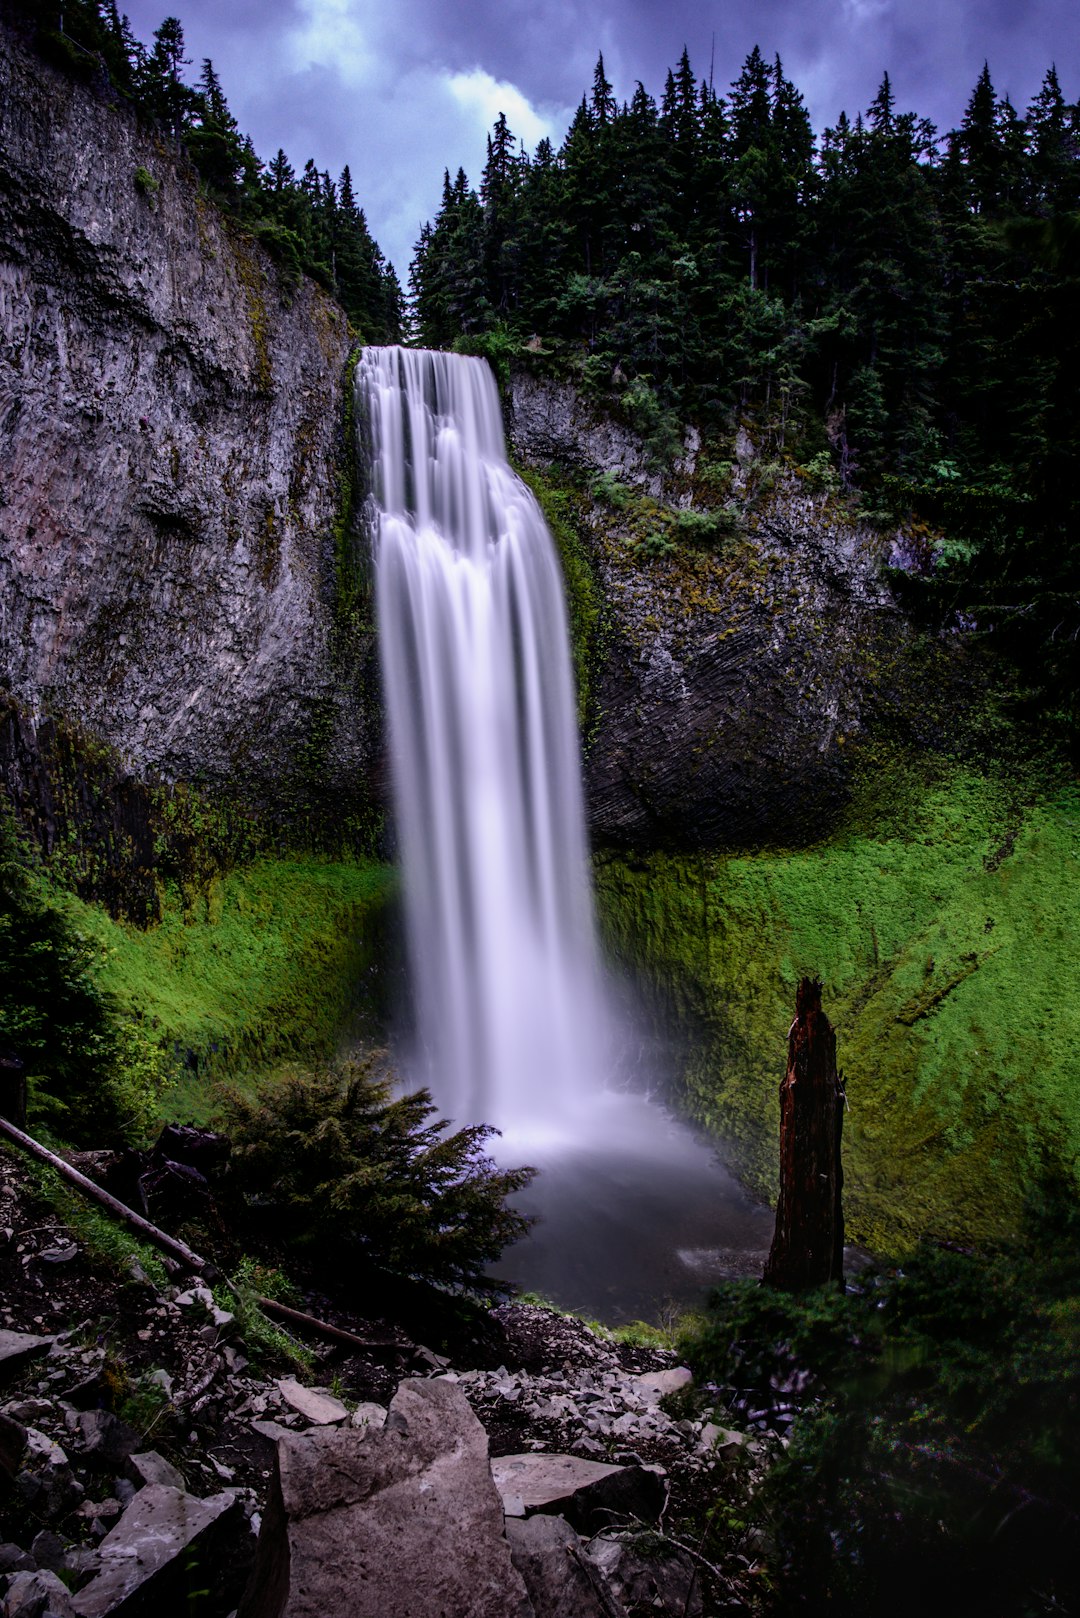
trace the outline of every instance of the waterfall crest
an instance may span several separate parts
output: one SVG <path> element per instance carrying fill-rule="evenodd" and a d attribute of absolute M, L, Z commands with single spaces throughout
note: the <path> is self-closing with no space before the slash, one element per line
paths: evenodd
<path fill-rule="evenodd" d="M 358 396 L 369 442 L 378 618 L 397 822 L 403 860 L 408 947 L 424 1076 L 439 1103 L 458 1123 L 485 1121 L 532 1145 L 573 1136 L 579 1111 L 603 1088 L 606 1024 L 588 871 L 574 689 L 561 573 L 554 546 L 536 502 L 507 463 L 497 391 L 487 364 L 478 359 L 430 351 L 367 348 L 357 369 Z"/>

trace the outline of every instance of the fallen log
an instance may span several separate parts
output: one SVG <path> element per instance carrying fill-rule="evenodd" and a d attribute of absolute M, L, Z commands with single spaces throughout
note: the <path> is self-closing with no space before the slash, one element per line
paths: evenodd
<path fill-rule="evenodd" d="M 830 1283 L 843 1286 L 843 1243 L 841 1136 L 846 1099 L 842 1080 L 836 1068 L 836 1036 L 821 1006 L 821 981 L 804 978 L 798 986 L 795 1017 L 789 1031 L 787 1072 L 780 1088 L 780 1182 L 773 1242 L 763 1276 L 764 1284 L 797 1292 Z"/>
<path fill-rule="evenodd" d="M 127 1224 L 145 1240 L 196 1274 L 213 1275 L 214 1267 L 180 1240 L 169 1235 L 103 1189 L 62 1158 L 0 1116 L 0 1134 L 52 1169 L 77 1190 L 101 1206 L 114 1217 Z M 264 1313 L 357 1348 L 398 1348 L 406 1350 L 413 1346 L 394 1337 L 378 1337 L 364 1338 L 266 1297 L 257 1297 L 255 1302 Z M 225 1278 L 231 1291 L 239 1296 L 236 1286 Z"/>
<path fill-rule="evenodd" d="M 294 1325 L 305 1327 L 329 1338 L 361 1349 L 382 1348 L 394 1348 L 406 1351 L 413 1345 L 388 1336 L 363 1338 L 346 1330 L 268 1298 L 259 1296 L 254 1301 L 264 1313 Z"/>
<path fill-rule="evenodd" d="M 194 1273 L 201 1274 L 213 1268 L 208 1261 L 196 1254 L 183 1242 L 171 1236 L 114 1197 L 67 1162 L 4 1118 L 0 1116 L 0 1134 L 52 1169 L 83 1194 L 103 1207 L 116 1218 L 127 1224 L 145 1240 Z"/>

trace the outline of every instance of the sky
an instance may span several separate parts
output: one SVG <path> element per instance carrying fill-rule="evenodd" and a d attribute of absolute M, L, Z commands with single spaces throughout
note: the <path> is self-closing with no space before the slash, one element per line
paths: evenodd
<path fill-rule="evenodd" d="M 463 167 L 474 185 L 484 164 L 486 134 L 500 111 L 531 150 L 545 134 L 557 144 L 591 79 L 599 51 L 619 100 L 630 98 L 639 78 L 657 99 L 685 44 L 697 74 L 726 89 L 755 43 L 769 58 L 779 54 L 819 129 L 868 105 L 887 69 L 901 110 L 913 110 L 945 129 L 957 125 L 985 59 L 997 89 L 1023 111 L 1054 61 L 1068 100 L 1080 98 L 1080 9 L 1073 0 L 760 0 L 708 5 L 699 0 L 365 0 L 171 0 L 120 0 L 136 34 L 146 43 L 170 11 L 183 22 L 192 82 L 204 57 L 212 57 L 235 117 L 265 160 L 282 146 L 298 171 L 309 156 L 336 178 L 346 162 L 373 233 L 404 282 L 420 225 L 438 210 L 443 170 Z"/>

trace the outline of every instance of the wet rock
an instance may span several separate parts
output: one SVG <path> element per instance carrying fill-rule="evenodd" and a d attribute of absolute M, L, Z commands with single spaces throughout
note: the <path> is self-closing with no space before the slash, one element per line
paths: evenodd
<path fill-rule="evenodd" d="M 403 1381 L 391 1404 L 386 1425 L 382 1431 L 324 1430 L 283 1439 L 262 1525 L 254 1574 L 240 1607 L 239 1618 L 318 1618 L 347 1613 L 350 1618 L 405 1618 L 444 1613 L 459 1618 L 529 1618 L 528 1599 L 504 1538 L 502 1512 L 489 1469 L 486 1436 L 458 1386 L 434 1379 Z"/>
<path fill-rule="evenodd" d="M 279 1380 L 277 1385 L 286 1402 L 309 1421 L 318 1425 L 330 1425 L 347 1421 L 350 1414 L 345 1405 L 327 1390 L 305 1387 L 292 1378 Z"/>
<path fill-rule="evenodd" d="M 536 1618 L 612 1618 L 610 1608 L 603 1599 L 595 1566 L 584 1556 L 582 1542 L 563 1517 L 538 1515 L 524 1520 L 506 1522 L 506 1535 L 514 1565 L 523 1578 Z"/>
<path fill-rule="evenodd" d="M 239 738 L 245 786 L 261 802 L 326 815 L 337 793 L 357 804 L 375 751 L 375 711 L 330 667 L 336 597 L 327 583 L 325 545 L 338 513 L 339 444 L 350 339 L 344 312 L 308 278 L 288 283 L 266 252 L 201 203 L 191 165 L 130 113 L 65 75 L 53 74 L 6 32 L 0 58 L 0 267 L 4 281 L 5 343 L 0 351 L 0 395 L 10 401 L 0 455 L 0 590 L 5 604 L 6 684 L 27 712 L 43 712 L 46 685 L 55 697 L 49 711 L 74 714 L 87 729 L 121 749 L 136 775 L 122 824 L 131 836 L 138 775 L 161 769 L 172 779 L 236 781 Z M 304 756 L 314 712 L 325 712 L 332 745 L 317 784 L 296 788 L 287 762 Z M 135 193 L 131 178 L 143 166 L 161 185 L 153 209 Z M 33 795 L 40 751 L 20 773 L 19 790 Z M 371 635 L 360 634 L 349 660 L 355 672 L 371 650 Z"/>
<path fill-rule="evenodd" d="M 594 1532 L 622 1516 L 631 1516 L 647 1522 L 659 1516 L 666 1499 L 666 1486 L 662 1472 L 639 1466 L 621 1467 L 569 1455 L 539 1452 L 501 1457 L 492 1462 L 492 1475 L 505 1508 L 511 1516 L 540 1512 L 564 1515 L 581 1532 Z"/>
<path fill-rule="evenodd" d="M 67 1588 L 56 1574 L 47 1570 L 16 1572 L 11 1576 L 6 1593 L 0 1606 L 0 1618 L 65 1618 L 75 1618 L 75 1609 Z"/>
<path fill-rule="evenodd" d="M 194 1559 L 204 1571 L 213 1567 L 218 1548 L 243 1519 L 242 1502 L 233 1490 L 201 1500 L 169 1486 L 149 1485 L 138 1492 L 119 1521 L 99 1546 L 100 1572 L 74 1597 L 73 1606 L 79 1618 L 99 1618 L 153 1610 L 157 1613 L 185 1610 L 190 1587 L 188 1575 Z"/>

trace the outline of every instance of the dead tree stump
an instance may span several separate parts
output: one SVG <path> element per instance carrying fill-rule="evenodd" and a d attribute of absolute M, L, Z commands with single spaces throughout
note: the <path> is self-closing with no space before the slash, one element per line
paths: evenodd
<path fill-rule="evenodd" d="M 843 1286 L 843 1233 L 841 1141 L 845 1094 L 837 1069 L 835 1034 L 821 1007 L 821 981 L 804 978 L 798 986 L 795 1017 L 789 1031 L 787 1072 L 780 1086 L 780 1181 L 774 1237 L 763 1277 L 764 1284 L 791 1291 L 805 1290 L 832 1282 Z"/>

